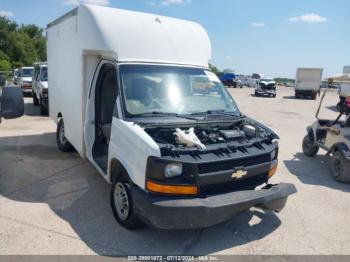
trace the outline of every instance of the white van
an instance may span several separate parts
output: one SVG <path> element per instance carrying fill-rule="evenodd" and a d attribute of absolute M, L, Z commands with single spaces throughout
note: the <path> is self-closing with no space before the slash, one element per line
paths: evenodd
<path fill-rule="evenodd" d="M 233 99 L 215 75 L 209 71 L 208 62 L 211 56 L 211 45 L 206 31 L 197 23 L 155 15 L 88 5 L 82 5 L 47 26 L 48 50 L 50 116 L 57 124 L 57 145 L 63 151 L 70 151 L 73 147 L 83 158 L 87 158 L 111 186 L 111 204 L 114 216 L 121 225 L 130 229 L 138 228 L 145 224 L 164 229 L 178 229 L 207 227 L 230 219 L 239 212 L 255 206 L 265 209 L 280 211 L 285 205 L 288 196 L 297 191 L 292 184 L 269 185 L 268 181 L 277 171 L 278 137 L 272 130 L 241 114 Z"/>
<path fill-rule="evenodd" d="M 33 104 L 36 106 L 40 106 L 40 111 L 42 115 L 46 115 L 48 112 L 49 107 L 48 100 L 48 70 L 47 63 L 45 62 L 40 62 L 42 63 L 38 63 L 34 64 L 33 82 L 32 87 Z"/>
<path fill-rule="evenodd" d="M 31 94 L 32 88 L 32 79 L 34 67 L 21 67 L 19 70 L 18 80 L 18 84 L 21 88 L 24 94 Z"/>
<path fill-rule="evenodd" d="M 320 91 L 322 81 L 323 69 L 319 68 L 298 68 L 297 71 L 296 76 L 295 97 L 298 98 L 305 96 L 308 96 L 315 100 L 317 96 L 317 95 Z"/>

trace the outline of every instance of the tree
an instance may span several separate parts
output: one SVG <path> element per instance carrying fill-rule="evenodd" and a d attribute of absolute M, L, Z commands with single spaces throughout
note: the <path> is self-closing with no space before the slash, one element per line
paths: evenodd
<path fill-rule="evenodd" d="M 0 71 L 10 71 L 11 69 L 11 63 L 9 62 L 9 58 L 4 52 L 0 50 Z"/>
<path fill-rule="evenodd" d="M 222 73 L 216 66 L 209 63 L 209 67 L 211 71 L 217 75 L 221 75 Z"/>
<path fill-rule="evenodd" d="M 43 33 L 43 29 L 40 28 L 33 24 L 27 25 L 21 25 L 21 26 L 5 17 L 0 17 L 0 60 L 2 64 L 2 67 L 8 67 L 8 62 L 10 63 L 12 68 L 23 66 L 28 66 L 32 65 L 35 61 L 46 61 L 46 39 Z"/>
<path fill-rule="evenodd" d="M 0 71 L 11 71 L 12 67 L 11 68 L 11 63 L 7 60 L 0 60 Z"/>

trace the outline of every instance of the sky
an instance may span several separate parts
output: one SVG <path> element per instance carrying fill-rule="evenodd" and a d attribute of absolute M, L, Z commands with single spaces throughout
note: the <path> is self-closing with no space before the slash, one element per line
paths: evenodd
<path fill-rule="evenodd" d="M 0 0 L 0 16 L 6 16 L 21 24 L 32 23 L 44 28 L 48 23 L 69 11 L 80 3 L 87 3 L 152 13 L 195 21 L 203 25 L 207 31 L 212 42 L 212 63 L 221 69 L 234 69 L 236 73 L 249 75 L 257 71 L 269 77 L 295 77 L 296 67 L 319 67 L 324 68 L 324 77 L 342 73 L 343 66 L 350 65 L 350 0 L 344 0 L 248 0 L 44 0 Z"/>

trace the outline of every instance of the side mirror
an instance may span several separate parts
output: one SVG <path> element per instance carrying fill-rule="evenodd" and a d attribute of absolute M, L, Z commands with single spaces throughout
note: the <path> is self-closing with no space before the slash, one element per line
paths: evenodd
<path fill-rule="evenodd" d="M 4 87 L 2 90 L 2 94 L 0 97 L 0 118 L 2 117 L 6 119 L 12 119 L 21 117 L 24 113 L 24 104 L 23 95 L 22 91 L 20 87 Z"/>

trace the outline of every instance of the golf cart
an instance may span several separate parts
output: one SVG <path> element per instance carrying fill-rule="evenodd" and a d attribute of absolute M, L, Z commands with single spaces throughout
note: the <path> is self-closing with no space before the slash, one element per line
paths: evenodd
<path fill-rule="evenodd" d="M 327 155 L 331 155 L 331 172 L 336 181 L 350 183 L 350 96 L 346 98 L 344 103 L 340 107 L 340 115 L 334 120 L 328 120 L 320 119 L 319 115 L 322 104 L 328 90 L 327 87 L 322 97 L 316 115 L 317 121 L 307 128 L 308 133 L 303 140 L 302 145 L 303 153 L 307 156 L 312 157 L 316 155 L 321 148 L 327 151 Z M 340 120 L 345 115 L 345 121 Z"/>
<path fill-rule="evenodd" d="M 350 74 L 344 74 L 328 79 L 330 85 L 334 83 L 339 84 L 339 102 L 337 105 L 337 109 L 340 113 L 341 109 L 341 108 L 344 104 L 347 97 L 350 96 Z"/>

